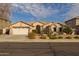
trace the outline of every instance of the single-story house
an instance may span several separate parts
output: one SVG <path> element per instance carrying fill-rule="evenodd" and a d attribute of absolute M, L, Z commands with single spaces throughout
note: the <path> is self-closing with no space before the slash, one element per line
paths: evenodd
<path fill-rule="evenodd" d="M 48 26 L 50 26 L 53 33 L 54 32 L 59 32 L 62 27 L 60 24 L 60 23 L 46 22 L 47 23 L 43 22 L 45 23 L 41 22 L 37 22 L 27 23 L 22 21 L 18 21 L 20 22 L 17 22 L 13 24 L 12 24 L 9 26 L 4 28 L 3 30 L 3 34 L 17 35 L 28 35 L 29 32 L 33 32 L 32 31 L 37 29 L 38 26 L 40 30 L 42 30 Z"/>
<path fill-rule="evenodd" d="M 11 22 L 10 21 L 6 19 L 0 18 L 0 34 L 3 34 L 3 30 L 4 28 L 9 26 L 10 24 L 11 26 Z"/>

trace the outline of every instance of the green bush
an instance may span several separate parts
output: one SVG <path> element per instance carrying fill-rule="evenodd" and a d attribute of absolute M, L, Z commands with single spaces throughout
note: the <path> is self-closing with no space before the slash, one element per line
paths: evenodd
<path fill-rule="evenodd" d="M 52 35 L 48 37 L 50 38 L 48 39 L 56 39 L 58 38 L 54 35 Z"/>
<path fill-rule="evenodd" d="M 79 39 L 79 36 L 76 36 L 72 38 Z"/>
<path fill-rule="evenodd" d="M 70 36 L 68 36 L 64 38 L 68 39 L 72 39 L 72 37 Z"/>
<path fill-rule="evenodd" d="M 63 37 L 61 36 L 59 36 L 58 39 L 63 39 Z"/>
<path fill-rule="evenodd" d="M 36 34 L 32 32 L 28 34 L 28 38 L 31 39 L 35 39 L 36 38 Z"/>

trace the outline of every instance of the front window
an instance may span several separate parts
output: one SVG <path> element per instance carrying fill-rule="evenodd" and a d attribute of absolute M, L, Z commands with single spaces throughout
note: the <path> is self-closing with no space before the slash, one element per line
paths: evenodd
<path fill-rule="evenodd" d="M 54 32 L 56 32 L 56 26 L 54 29 Z"/>
<path fill-rule="evenodd" d="M 59 28 L 59 31 L 62 32 L 62 28 Z"/>

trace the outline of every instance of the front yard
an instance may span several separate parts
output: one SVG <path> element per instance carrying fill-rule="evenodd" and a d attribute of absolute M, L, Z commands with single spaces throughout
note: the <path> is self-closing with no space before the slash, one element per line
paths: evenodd
<path fill-rule="evenodd" d="M 30 39 L 24 35 L 0 35 L 0 42 L 79 42 L 79 35 L 70 36 L 68 35 L 65 36 L 61 35 L 56 36 L 56 38 L 54 37 L 50 39 Z"/>

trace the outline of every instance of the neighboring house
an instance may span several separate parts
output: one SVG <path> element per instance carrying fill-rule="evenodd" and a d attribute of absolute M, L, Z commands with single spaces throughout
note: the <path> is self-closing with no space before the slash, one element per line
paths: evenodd
<path fill-rule="evenodd" d="M 79 16 L 78 16 L 76 17 L 75 17 L 69 20 L 65 21 L 65 22 L 68 26 L 72 28 L 75 33 L 75 34 L 79 34 Z"/>
<path fill-rule="evenodd" d="M 28 35 L 28 33 L 29 33 L 32 26 L 24 22 L 20 21 L 19 22 L 15 22 L 17 23 L 11 25 L 8 27 L 4 28 L 5 35 L 8 30 L 8 34 L 13 35 Z"/>
<path fill-rule="evenodd" d="M 10 21 L 6 19 L 0 18 L 0 34 L 3 34 L 3 29 L 11 24 L 11 22 Z"/>

